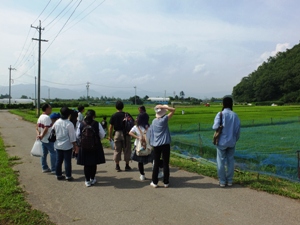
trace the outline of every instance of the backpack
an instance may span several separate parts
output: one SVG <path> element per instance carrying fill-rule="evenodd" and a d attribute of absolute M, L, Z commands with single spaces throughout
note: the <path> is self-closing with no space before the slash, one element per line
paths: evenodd
<path fill-rule="evenodd" d="M 123 128 L 124 134 L 128 134 L 132 128 L 135 124 L 135 120 L 133 118 L 130 114 L 125 112 L 125 115 L 123 121 Z"/>
<path fill-rule="evenodd" d="M 84 126 L 81 132 L 80 144 L 82 149 L 90 151 L 93 151 L 96 147 L 97 140 L 96 135 L 96 133 L 92 126 L 95 122 L 96 121 L 91 122 L 93 123 L 89 125 L 87 123 L 83 121 L 83 124 Z"/>

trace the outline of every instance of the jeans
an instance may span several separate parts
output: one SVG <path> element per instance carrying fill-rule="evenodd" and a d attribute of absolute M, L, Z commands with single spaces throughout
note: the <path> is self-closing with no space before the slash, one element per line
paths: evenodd
<path fill-rule="evenodd" d="M 235 147 L 221 148 L 218 147 L 217 150 L 217 168 L 219 180 L 220 184 L 232 183 L 233 179 L 234 171 L 234 159 Z M 225 169 L 225 163 L 227 163 L 227 172 Z"/>
<path fill-rule="evenodd" d="M 56 151 L 54 149 L 54 142 L 52 142 L 46 143 L 42 142 L 43 155 L 40 160 L 41 161 L 42 169 L 42 170 L 46 170 L 50 168 L 49 167 L 47 163 L 47 157 L 48 153 L 50 153 L 51 171 L 55 171 L 56 169 Z"/>
<path fill-rule="evenodd" d="M 170 151 L 170 146 L 171 145 L 167 144 L 165 145 L 154 147 L 154 161 L 152 177 L 152 182 L 157 185 L 158 181 L 159 165 L 161 160 L 160 159 L 162 154 L 164 178 L 163 180 L 164 184 L 169 184 L 169 178 L 170 174 L 169 169 Z"/>
<path fill-rule="evenodd" d="M 66 178 L 70 178 L 72 175 L 72 167 L 71 163 L 72 155 L 72 149 L 68 150 L 61 150 L 57 149 L 57 155 L 56 172 L 56 176 L 62 176 L 62 163 L 64 162 Z"/>

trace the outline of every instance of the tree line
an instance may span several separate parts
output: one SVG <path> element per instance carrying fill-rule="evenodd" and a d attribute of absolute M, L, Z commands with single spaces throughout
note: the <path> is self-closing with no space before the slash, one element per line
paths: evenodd
<path fill-rule="evenodd" d="M 253 102 L 276 101 L 280 101 L 285 103 L 300 102 L 300 43 L 291 49 L 287 49 L 286 52 L 279 52 L 273 57 L 269 57 L 267 61 L 263 62 L 256 70 L 247 76 L 242 78 L 241 82 L 236 85 L 233 89 L 232 94 L 236 102 Z"/>

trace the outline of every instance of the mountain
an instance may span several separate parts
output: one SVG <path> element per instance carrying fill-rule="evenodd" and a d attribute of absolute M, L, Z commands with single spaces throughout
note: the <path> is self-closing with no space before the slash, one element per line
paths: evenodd
<path fill-rule="evenodd" d="M 285 52 L 278 52 L 275 57 L 271 57 L 265 62 L 261 65 L 253 72 L 247 76 L 243 78 L 240 83 L 236 85 L 233 89 L 233 96 L 235 101 L 242 102 L 251 102 L 274 101 L 281 101 L 285 103 L 292 102 L 300 102 L 300 43 L 291 49 L 289 49 Z"/>

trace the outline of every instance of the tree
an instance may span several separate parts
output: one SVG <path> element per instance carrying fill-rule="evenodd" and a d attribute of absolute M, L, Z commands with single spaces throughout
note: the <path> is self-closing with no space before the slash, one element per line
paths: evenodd
<path fill-rule="evenodd" d="M 139 96 L 132 96 L 134 97 L 130 97 L 129 100 L 130 101 L 132 101 L 132 104 L 142 105 L 143 103 L 142 98 L 141 100 Z"/>
<path fill-rule="evenodd" d="M 184 99 L 185 95 L 183 91 L 180 91 L 180 98 L 183 99 Z"/>
<path fill-rule="evenodd" d="M 23 95 L 22 94 L 21 99 L 27 99 L 29 98 L 25 95 Z"/>

